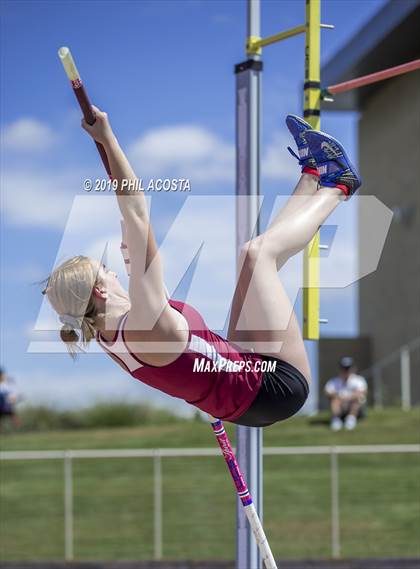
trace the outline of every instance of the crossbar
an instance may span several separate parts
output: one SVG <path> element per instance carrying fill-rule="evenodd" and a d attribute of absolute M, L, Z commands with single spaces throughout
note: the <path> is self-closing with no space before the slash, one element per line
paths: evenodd
<path fill-rule="evenodd" d="M 330 86 L 324 91 L 326 95 L 331 94 L 336 94 L 348 91 L 353 89 L 358 88 L 378 82 L 400 75 L 420 69 L 420 59 L 417 59 L 410 62 L 386 69 L 334 85 Z"/>

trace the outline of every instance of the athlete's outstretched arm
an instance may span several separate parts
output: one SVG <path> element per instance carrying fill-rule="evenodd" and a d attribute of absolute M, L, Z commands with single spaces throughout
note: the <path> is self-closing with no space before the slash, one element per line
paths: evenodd
<path fill-rule="evenodd" d="M 116 193 L 119 207 L 124 220 L 131 267 L 131 273 L 129 283 L 129 292 L 131 304 L 130 317 L 136 321 L 139 328 L 148 328 L 150 323 L 156 322 L 159 318 L 165 314 L 166 297 L 163 276 L 163 272 L 160 257 L 149 219 L 147 206 L 143 190 L 138 190 L 136 185 L 130 187 L 129 181 L 136 182 L 137 178 L 131 167 L 112 130 L 106 114 L 95 107 L 96 121 L 92 126 L 82 120 L 82 126 L 93 138 L 104 146 L 110 164 L 112 179 L 119 181 Z"/>
<path fill-rule="evenodd" d="M 116 193 L 120 210 L 124 220 L 128 220 L 133 217 L 148 220 L 148 215 L 147 206 L 143 191 L 138 191 L 136 184 L 138 180 L 128 160 L 120 146 L 116 137 L 113 132 L 106 113 L 101 111 L 96 107 L 92 106 L 96 116 L 96 120 L 94 124 L 90 126 L 83 118 L 82 126 L 95 140 L 103 145 L 106 151 L 111 170 L 112 179 L 118 182 Z M 132 182 L 131 188 L 129 183 Z"/>

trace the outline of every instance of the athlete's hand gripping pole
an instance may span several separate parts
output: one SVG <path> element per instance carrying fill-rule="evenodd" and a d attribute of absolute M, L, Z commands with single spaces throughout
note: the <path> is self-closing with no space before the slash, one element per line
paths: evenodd
<path fill-rule="evenodd" d="M 58 50 L 58 54 L 67 75 L 71 83 L 75 95 L 78 101 L 84 117 L 87 123 L 91 125 L 95 123 L 96 117 L 78 71 L 76 67 L 70 51 L 68 47 L 62 47 Z M 111 178 L 111 171 L 105 149 L 102 144 L 96 142 L 96 145 L 107 173 Z"/>

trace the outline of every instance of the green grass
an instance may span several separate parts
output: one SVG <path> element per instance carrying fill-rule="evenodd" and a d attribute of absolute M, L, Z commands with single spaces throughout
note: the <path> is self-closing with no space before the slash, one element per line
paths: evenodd
<path fill-rule="evenodd" d="M 346 557 L 418 556 L 419 510 L 419 456 L 414 454 L 340 455 L 340 495 L 342 555 Z M 74 487 L 75 557 L 84 560 L 153 559 L 153 461 L 149 459 L 78 459 L 73 461 Z M 235 552 L 235 493 L 223 459 L 217 457 L 166 458 L 162 460 L 163 490 L 163 553 L 165 559 L 233 559 Z M 328 456 L 266 456 L 264 460 L 264 525 L 274 553 L 278 558 L 329 557 L 331 553 L 330 490 L 330 465 Z M 15 461 L 1 462 L 0 542 L 1 560 L 50 560 L 63 558 L 63 465 L 60 460 L 52 461 Z M 21 450 L 216 447 L 209 424 L 180 420 L 175 422 L 133 427 L 8 434 L 1 439 L 1 450 Z M 398 409 L 371 412 L 354 432 L 330 433 L 325 415 L 315 418 L 298 417 L 264 430 L 264 445 L 269 446 L 296 446 L 419 443 L 419 409 L 404 413 Z M 225 424 L 234 444 L 234 425 Z"/>
<path fill-rule="evenodd" d="M 63 410 L 44 405 L 29 405 L 19 411 L 20 432 L 41 432 L 63 430 L 85 430 L 97 428 L 109 428 L 167 424 L 180 421 L 178 417 L 167 410 L 157 409 L 145 404 L 141 405 L 117 400 L 118 401 L 99 402 L 87 408 Z M 2 426 L 3 432 L 10 431 L 10 424 Z"/>
<path fill-rule="evenodd" d="M 158 424 L 148 424 L 134 427 L 106 428 L 91 428 L 84 430 L 56 430 L 45 432 L 28 432 L 9 434 L 1 438 L 0 445 L 1 450 L 42 450 L 87 449 L 152 448 L 210 447 L 214 445 L 213 436 L 210 426 L 206 422 L 178 419 L 173 422 Z M 360 423 L 355 431 L 334 433 L 328 429 L 328 416 L 324 413 L 314 418 L 294 417 L 282 423 L 278 423 L 264 430 L 264 446 L 302 446 L 352 444 L 407 444 L 420 442 L 420 408 L 404 413 L 398 407 L 379 411 L 369 411 L 369 417 Z M 235 440 L 235 426 L 227 422 L 225 426 L 233 444 Z"/>

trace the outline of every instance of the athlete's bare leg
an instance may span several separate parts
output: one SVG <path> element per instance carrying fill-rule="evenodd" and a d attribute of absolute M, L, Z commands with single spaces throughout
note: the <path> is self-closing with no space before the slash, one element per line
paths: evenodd
<path fill-rule="evenodd" d="M 240 274 L 234 296 L 228 335 L 228 339 L 248 349 L 253 349 L 257 352 L 277 357 L 295 366 L 310 381 L 310 368 L 299 326 L 290 301 L 279 278 L 278 271 L 290 257 L 303 249 L 309 242 L 322 224 L 344 198 L 342 191 L 336 188 L 322 188 L 316 193 L 318 181 L 313 175 L 310 180 L 305 177 L 304 184 L 300 184 L 300 191 L 309 191 L 310 193 L 303 207 L 293 208 L 296 203 L 289 200 L 290 206 L 278 215 L 265 233 L 245 244 L 239 259 Z"/>
<path fill-rule="evenodd" d="M 311 197 L 317 193 L 319 178 L 311 174 L 302 173 L 302 174 L 292 194 L 283 207 L 277 214 L 269 226 L 268 229 L 276 225 L 282 219 L 304 207 L 305 205 Z"/>

